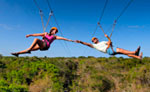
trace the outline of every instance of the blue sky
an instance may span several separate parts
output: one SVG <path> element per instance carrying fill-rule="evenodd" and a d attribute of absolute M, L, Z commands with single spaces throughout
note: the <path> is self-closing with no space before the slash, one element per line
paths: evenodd
<path fill-rule="evenodd" d="M 35 37 L 25 38 L 25 35 L 30 34 L 43 32 L 41 21 L 40 17 L 39 12 L 33 1 L 34 0 L 0 0 L 0 43 L 1 41 L 0 50 L 0 54 L 3 54 L 5 56 L 11 56 L 10 53 L 15 52 L 26 49 L 29 47 Z M 91 43 L 91 37 L 93 33 L 102 11 L 105 1 L 106 0 L 49 0 L 50 2 L 56 18 L 60 26 L 62 32 L 65 37 L 74 40 L 80 40 Z M 149 49 L 150 51 L 150 42 L 149 44 L 150 35 L 149 37 L 150 31 L 150 11 L 149 13 L 150 7 L 150 0 L 134 0 L 132 4 L 128 8 L 118 21 L 113 34 L 112 39 L 115 46 L 129 50 L 135 50 L 139 45 L 142 47 L 141 50 L 144 54 L 145 57 L 150 55 Z M 52 57 L 65 57 L 76 56 L 74 57 L 83 56 L 107 57 L 109 57 L 109 55 L 100 52 L 94 49 L 76 43 L 66 42 L 66 43 L 70 50 L 66 47 L 64 41 L 54 41 L 51 47 L 48 51 L 38 51 L 34 52 L 30 55 L 26 54 L 20 56 L 37 56 L 41 57 L 45 56 Z M 130 0 L 108 0 L 108 4 L 103 17 L 101 23 L 105 31 L 106 31 L 109 35 L 111 31 L 107 29 L 112 25 L 114 20 L 120 13 Z M 45 16 L 48 18 L 49 10 L 46 0 L 36 0 L 40 7 L 43 11 Z M 101 40 L 106 40 L 101 30 L 99 28 L 96 32 L 95 36 Z M 49 24 L 58 27 L 54 21 L 53 16 Z M 46 31 L 49 32 L 50 27 L 48 27 Z M 60 33 L 56 34 L 61 37 Z M 42 37 L 37 37 L 40 39 Z"/>

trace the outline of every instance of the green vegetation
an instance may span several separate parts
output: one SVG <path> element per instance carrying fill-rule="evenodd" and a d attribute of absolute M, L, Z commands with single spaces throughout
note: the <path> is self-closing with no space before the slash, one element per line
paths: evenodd
<path fill-rule="evenodd" d="M 136 59 L 128 59 L 111 57 L 109 58 L 95 58 L 91 56 L 87 57 L 71 58 L 60 58 L 62 57 L 55 58 L 51 58 L 43 57 L 45 58 L 31 57 L 18 57 L 20 58 L 12 57 L 3 57 L 1 54 L 0 61 L 0 92 L 149 92 L 150 88 L 150 58 L 146 57 L 141 61 Z"/>

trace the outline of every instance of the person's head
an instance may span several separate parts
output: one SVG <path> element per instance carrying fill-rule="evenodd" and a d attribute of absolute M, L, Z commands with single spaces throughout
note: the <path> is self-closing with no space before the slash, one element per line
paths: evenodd
<path fill-rule="evenodd" d="M 51 34 L 49 35 L 55 35 L 58 31 L 59 30 L 55 27 L 53 27 L 51 28 L 49 33 Z"/>
<path fill-rule="evenodd" d="M 93 36 L 92 41 L 95 45 L 96 44 L 99 42 L 98 38 L 94 37 Z"/>

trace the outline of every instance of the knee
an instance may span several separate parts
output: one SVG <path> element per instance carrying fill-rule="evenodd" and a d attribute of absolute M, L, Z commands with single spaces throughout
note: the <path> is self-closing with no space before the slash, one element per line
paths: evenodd
<path fill-rule="evenodd" d="M 131 57 L 133 55 L 128 54 L 127 56 Z"/>
<path fill-rule="evenodd" d="M 121 51 L 123 50 L 119 48 L 118 47 L 116 51 L 119 53 L 123 52 Z"/>
<path fill-rule="evenodd" d="M 36 38 L 35 37 L 34 41 L 38 41 L 40 39 Z"/>

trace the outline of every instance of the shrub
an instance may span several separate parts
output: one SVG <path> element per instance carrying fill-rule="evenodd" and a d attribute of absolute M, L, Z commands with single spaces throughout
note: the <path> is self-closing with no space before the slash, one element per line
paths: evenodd
<path fill-rule="evenodd" d="M 0 54 L 0 58 L 4 57 L 2 56 L 4 55 Z"/>

